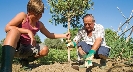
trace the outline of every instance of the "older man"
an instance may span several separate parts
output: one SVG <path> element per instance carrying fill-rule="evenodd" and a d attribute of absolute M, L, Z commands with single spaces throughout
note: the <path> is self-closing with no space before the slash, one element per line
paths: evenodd
<path fill-rule="evenodd" d="M 97 59 L 101 59 L 100 62 L 103 68 L 104 67 L 106 66 L 106 59 L 107 59 L 109 55 L 110 49 L 106 44 L 105 42 L 105 38 L 104 35 L 105 37 L 104 27 L 102 25 L 98 24 L 96 24 L 93 16 L 91 15 L 93 14 L 87 14 L 83 17 L 84 27 L 80 30 L 79 30 L 77 34 L 73 40 L 77 43 L 78 51 L 79 56 L 84 58 L 86 63 L 87 60 L 88 64 L 89 65 L 85 65 L 85 67 L 92 66 L 92 59 L 93 57 Z"/>

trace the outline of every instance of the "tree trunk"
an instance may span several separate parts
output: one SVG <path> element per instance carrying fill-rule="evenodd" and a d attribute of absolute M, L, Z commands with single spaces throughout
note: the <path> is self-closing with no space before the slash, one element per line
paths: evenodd
<path fill-rule="evenodd" d="M 70 22 L 71 18 L 69 16 L 68 18 L 68 32 L 71 32 L 69 31 L 70 29 Z M 68 46 L 68 62 L 72 61 L 70 59 L 70 48 Z M 69 40 L 69 39 L 68 38 L 68 40 Z"/>

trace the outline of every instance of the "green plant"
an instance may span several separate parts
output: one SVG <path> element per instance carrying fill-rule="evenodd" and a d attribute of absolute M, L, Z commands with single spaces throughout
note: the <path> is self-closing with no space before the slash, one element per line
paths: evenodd
<path fill-rule="evenodd" d="M 127 43 L 126 40 L 126 36 L 124 35 L 120 37 L 119 38 L 119 34 L 118 36 L 116 32 L 111 30 L 112 29 L 106 29 L 105 32 L 105 36 L 107 45 L 111 47 L 110 56 L 108 57 L 113 58 L 122 58 L 120 59 L 124 58 L 128 58 L 126 59 L 130 58 L 133 53 L 133 40 L 131 37 Z"/>
<path fill-rule="evenodd" d="M 42 43 L 40 38 L 36 33 L 35 37 L 36 43 Z"/>
<path fill-rule="evenodd" d="M 60 40 L 62 39 L 52 39 L 46 38 L 44 42 L 46 43 L 44 44 L 50 48 L 55 49 L 66 49 L 67 48 L 65 42 L 63 41 Z"/>
<path fill-rule="evenodd" d="M 39 62 L 44 64 L 48 64 L 56 62 L 62 63 L 63 62 L 67 62 L 67 50 L 51 49 L 50 50 L 50 51 L 48 55 L 49 56 L 46 56 L 42 58 L 39 59 Z M 74 50 L 72 50 L 70 55 L 71 59 L 71 60 L 75 60 L 77 57 L 77 52 L 74 48 Z"/>

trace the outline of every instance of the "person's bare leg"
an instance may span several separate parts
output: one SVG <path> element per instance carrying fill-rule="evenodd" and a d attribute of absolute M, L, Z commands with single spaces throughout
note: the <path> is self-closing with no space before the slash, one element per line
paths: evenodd
<path fill-rule="evenodd" d="M 12 72 L 12 62 L 14 57 L 15 49 L 17 45 L 18 39 L 19 41 L 20 35 L 21 33 L 16 29 L 11 29 L 7 34 L 5 39 L 4 42 L 3 46 L 2 47 L 2 52 L 1 65 L 1 71 L 0 72 Z"/>
<path fill-rule="evenodd" d="M 18 47 L 17 46 L 17 43 L 20 38 L 21 33 L 16 29 L 11 29 L 7 34 L 5 40 L 4 39 L 4 44 L 2 45 L 9 45 L 13 47 L 14 48 Z"/>
<path fill-rule="evenodd" d="M 22 58 L 21 57 L 20 62 L 22 66 L 22 68 L 27 69 L 31 69 L 29 66 L 29 62 L 32 62 L 39 58 L 43 57 L 47 55 L 48 55 L 49 50 L 47 46 L 43 46 L 45 47 L 41 46 L 39 47 L 43 47 L 39 52 L 38 54 L 34 56 L 35 55 L 30 56 L 27 58 Z"/>
<path fill-rule="evenodd" d="M 48 55 L 49 50 L 47 46 L 44 46 L 42 50 L 40 50 L 39 54 L 34 57 L 38 58 Z"/>
<path fill-rule="evenodd" d="M 80 55 L 85 55 L 86 54 L 82 49 L 81 47 L 78 47 L 78 52 L 79 50 Z"/>

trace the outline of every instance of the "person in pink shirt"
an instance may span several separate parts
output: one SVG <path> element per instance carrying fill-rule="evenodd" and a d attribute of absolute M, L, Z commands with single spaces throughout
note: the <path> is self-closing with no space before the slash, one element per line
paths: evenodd
<path fill-rule="evenodd" d="M 27 13 L 22 12 L 18 13 L 7 25 L 6 24 L 5 31 L 7 34 L 2 47 L 2 57 L 1 70 L 0 72 L 12 72 L 12 62 L 14 57 L 18 57 L 22 59 L 20 61 L 22 65 L 28 67 L 29 62 L 41 57 L 46 56 L 48 54 L 49 50 L 47 46 L 41 44 L 37 44 L 35 38 L 34 39 L 35 34 L 39 31 L 47 37 L 52 39 L 59 38 L 65 38 L 69 39 L 70 37 L 70 33 L 63 34 L 59 34 L 51 33 L 45 28 L 44 24 L 40 21 L 39 20 L 44 12 L 44 5 L 42 1 L 43 0 L 29 0 L 29 1 L 27 5 Z"/>

